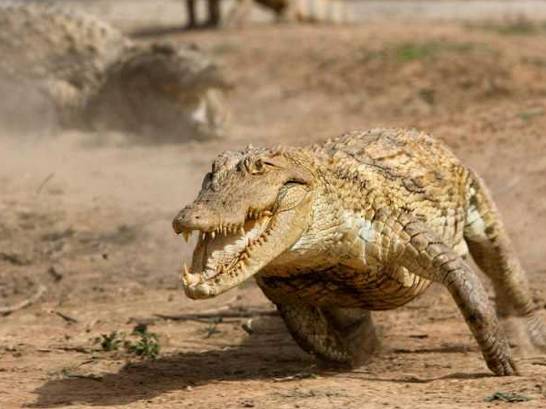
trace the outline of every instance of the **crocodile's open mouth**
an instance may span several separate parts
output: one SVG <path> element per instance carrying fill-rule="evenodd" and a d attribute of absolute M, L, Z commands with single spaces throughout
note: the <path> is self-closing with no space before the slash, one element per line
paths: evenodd
<path fill-rule="evenodd" d="M 232 213 L 238 215 L 228 220 L 221 217 L 223 209 L 215 207 L 214 202 L 227 201 L 230 197 L 210 198 L 200 198 L 180 211 L 173 221 L 173 229 L 178 234 L 182 234 L 187 241 L 193 233 L 197 233 L 197 243 L 193 253 L 191 268 L 185 265 L 182 275 L 185 293 L 191 298 L 198 299 L 214 297 L 238 285 L 260 271 L 297 242 L 306 230 L 311 213 L 312 196 L 307 186 L 299 183 L 290 182 L 283 185 L 274 199 L 269 201 L 269 205 L 257 207 L 246 206 L 239 210 L 235 208 Z"/>
<path fill-rule="evenodd" d="M 271 211 L 266 210 L 259 212 L 250 212 L 244 222 L 239 225 L 232 224 L 220 226 L 208 231 L 184 229 L 182 233 L 187 242 L 195 231 L 198 235 L 197 244 L 194 250 L 191 267 L 184 264 L 184 270 L 182 276 L 185 291 L 190 298 L 208 298 L 235 286 L 239 284 L 257 272 L 257 268 L 261 267 L 257 261 L 263 258 L 258 256 L 264 246 L 267 246 L 268 239 L 274 229 L 274 217 Z"/>

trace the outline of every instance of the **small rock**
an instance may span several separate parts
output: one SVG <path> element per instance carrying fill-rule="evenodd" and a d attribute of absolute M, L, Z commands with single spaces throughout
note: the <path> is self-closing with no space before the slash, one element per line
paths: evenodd
<path fill-rule="evenodd" d="M 55 282 L 58 282 L 62 280 L 63 276 L 64 276 L 62 267 L 58 265 L 51 265 L 47 271 L 48 274 L 52 277 Z"/>

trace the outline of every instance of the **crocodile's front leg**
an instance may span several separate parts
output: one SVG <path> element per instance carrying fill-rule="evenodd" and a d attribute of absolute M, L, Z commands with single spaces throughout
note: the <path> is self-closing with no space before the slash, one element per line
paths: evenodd
<path fill-rule="evenodd" d="M 496 375 L 512 375 L 517 373 L 507 340 L 499 324 L 493 308 L 490 303 L 486 292 L 477 275 L 452 248 L 444 244 L 438 236 L 429 230 L 425 224 L 414 220 L 409 216 L 400 216 L 397 221 L 396 236 L 392 242 L 396 250 L 395 262 L 397 266 L 402 266 L 414 273 L 442 284 L 448 289 L 459 308 L 478 343 L 488 366 Z"/>
<path fill-rule="evenodd" d="M 326 362 L 356 367 L 362 365 L 368 361 L 372 353 L 377 349 L 378 343 L 370 312 L 359 309 L 348 309 L 319 307 L 306 304 L 286 303 L 277 303 L 277 307 L 289 331 L 299 346 L 307 352 Z"/>
<path fill-rule="evenodd" d="M 497 313 L 503 318 L 514 317 L 523 321 L 527 328 L 527 332 L 532 345 L 546 351 L 546 325 L 544 321 L 542 308 L 533 300 L 526 274 L 520 263 L 511 243 L 499 213 L 486 186 L 479 176 L 472 174 L 473 182 L 469 199 L 467 220 L 464 230 L 464 237 L 467 243 L 471 254 L 476 263 L 491 280 L 495 289 Z"/>

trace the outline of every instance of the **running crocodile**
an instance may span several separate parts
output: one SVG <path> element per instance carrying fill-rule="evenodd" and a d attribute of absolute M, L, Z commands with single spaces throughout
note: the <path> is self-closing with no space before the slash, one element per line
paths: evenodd
<path fill-rule="evenodd" d="M 378 343 L 370 311 L 394 309 L 407 303 L 424 292 L 434 282 L 446 288 L 457 305 L 480 348 L 488 367 L 497 375 L 511 375 L 517 373 L 508 342 L 497 317 L 519 316 L 525 324 L 530 341 L 539 348 L 546 349 L 546 329 L 539 308 L 532 299 L 527 278 L 515 254 L 491 195 L 479 176 L 461 163 L 444 144 L 428 135 L 414 130 L 373 129 L 348 133 L 319 145 L 304 147 L 249 148 L 222 153 L 214 162 L 195 201 L 180 211 L 173 221 L 174 231 L 187 237 L 193 232 L 199 233 L 191 268 L 185 267 L 183 282 L 186 295 L 194 299 L 215 297 L 253 276 L 265 294 L 277 307 L 290 333 L 303 349 L 325 360 L 355 366 L 366 362 Z M 492 282 L 496 296 L 496 312 L 491 304 L 480 278 L 464 259 L 471 256 Z"/>

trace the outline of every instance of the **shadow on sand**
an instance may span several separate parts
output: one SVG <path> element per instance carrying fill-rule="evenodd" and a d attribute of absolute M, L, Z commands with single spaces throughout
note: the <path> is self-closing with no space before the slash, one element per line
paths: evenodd
<path fill-rule="evenodd" d="M 238 346 L 228 347 L 223 350 L 212 350 L 197 352 L 187 352 L 163 356 L 158 359 L 128 363 L 117 372 L 104 374 L 99 377 L 72 377 L 50 380 L 35 390 L 38 397 L 36 401 L 26 406 L 34 408 L 53 408 L 77 403 L 95 406 L 121 406 L 137 401 L 150 399 L 172 390 L 182 390 L 186 387 L 204 385 L 216 381 L 231 381 L 235 380 L 280 378 L 299 374 L 316 368 L 314 359 L 302 352 L 291 339 L 287 332 L 282 330 L 261 334 L 257 333 L 247 337 L 245 342 Z M 280 323 L 280 319 L 272 319 L 276 328 Z"/>
<path fill-rule="evenodd" d="M 492 376 L 492 373 L 453 373 L 435 378 L 420 378 L 402 375 L 393 377 L 385 373 L 384 377 L 376 375 L 383 373 L 381 359 L 373 360 L 370 367 L 347 372 L 342 369 L 329 369 L 319 370 L 315 360 L 303 352 L 291 339 L 279 318 L 269 318 L 268 331 L 251 335 L 240 345 L 218 350 L 179 353 L 152 360 L 128 363 L 117 372 L 105 374 L 99 377 L 73 377 L 49 380 L 34 391 L 38 396 L 36 401 L 26 406 L 32 408 L 54 408 L 77 403 L 95 406 L 121 406 L 137 401 L 148 400 L 165 393 L 219 381 L 236 381 L 292 377 L 297 378 L 319 372 L 321 377 L 338 376 L 345 378 L 353 378 L 368 382 L 425 383 L 443 379 L 475 379 Z M 464 347 L 453 351 L 448 347 L 432 350 L 439 353 L 465 351 Z M 380 355 L 396 354 L 395 350 L 385 351 Z"/>

